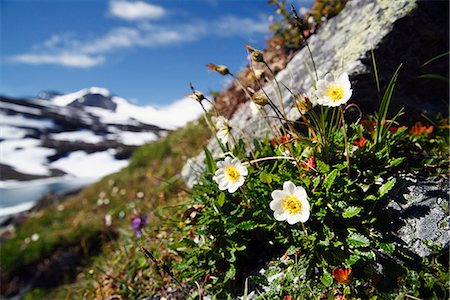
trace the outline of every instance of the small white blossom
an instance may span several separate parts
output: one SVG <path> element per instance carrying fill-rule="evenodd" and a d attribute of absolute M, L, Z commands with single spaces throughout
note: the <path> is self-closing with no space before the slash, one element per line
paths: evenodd
<path fill-rule="evenodd" d="M 39 240 L 39 234 L 35 233 L 31 236 L 31 241 L 35 241 L 34 242 Z"/>
<path fill-rule="evenodd" d="M 106 214 L 104 218 L 105 220 L 105 224 L 107 227 L 111 226 L 112 222 L 112 216 L 110 214 Z"/>
<path fill-rule="evenodd" d="M 227 157 L 222 161 L 217 162 L 217 170 L 213 176 L 213 180 L 217 183 L 220 190 L 227 190 L 231 193 L 235 192 L 238 188 L 244 184 L 245 178 L 248 174 L 247 168 L 242 164 L 238 158 Z"/>
<path fill-rule="evenodd" d="M 228 141 L 230 137 L 230 131 L 231 129 L 228 123 L 228 120 L 222 116 L 218 116 L 220 117 L 212 117 L 216 131 L 217 137 L 222 143 L 226 144 Z"/>
<path fill-rule="evenodd" d="M 347 73 L 343 73 L 335 77 L 333 74 L 327 74 L 324 79 L 318 81 L 317 84 L 316 97 L 317 95 L 317 103 L 323 106 L 327 106 L 334 107 L 339 106 L 346 103 L 350 98 L 352 94 L 351 84 Z"/>
<path fill-rule="evenodd" d="M 283 184 L 283 190 L 276 190 L 271 193 L 272 200 L 269 205 L 274 212 L 274 218 L 279 221 L 286 221 L 290 224 L 294 224 L 300 221 L 300 222 L 304 223 L 309 219 L 310 213 L 310 205 L 307 199 L 307 193 L 303 187 L 296 187 L 292 182 L 288 181 Z"/>

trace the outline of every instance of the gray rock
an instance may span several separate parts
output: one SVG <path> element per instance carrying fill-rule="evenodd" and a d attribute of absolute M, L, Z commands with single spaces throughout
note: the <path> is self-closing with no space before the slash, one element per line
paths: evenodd
<path fill-rule="evenodd" d="M 377 59 L 381 85 L 386 86 L 392 74 L 400 63 L 405 63 L 396 87 L 393 101 L 400 107 L 405 106 L 410 118 L 421 113 L 434 114 L 441 111 L 448 115 L 448 84 L 430 80 L 418 79 L 419 74 L 432 73 L 448 74 L 448 63 L 438 63 L 425 70 L 422 65 L 425 61 L 448 50 L 448 1 L 394 0 L 354 0 L 349 2 L 340 14 L 323 25 L 308 41 L 315 59 L 319 79 L 330 72 L 343 71 L 348 73 L 352 82 L 353 95 L 350 101 L 359 105 L 364 113 L 371 113 L 377 108 L 379 97 L 377 92 L 371 60 L 371 49 Z M 406 205 L 399 198 L 391 203 L 391 208 L 396 207 L 399 212 L 411 212 L 420 205 L 425 207 L 424 214 L 409 218 L 399 213 L 399 218 L 405 218 L 405 223 L 398 227 L 398 237 L 411 248 L 413 252 L 423 257 L 431 253 L 423 241 L 428 240 L 446 246 L 449 240 L 448 227 L 448 193 L 447 184 L 436 185 L 427 179 L 410 186 L 410 192 L 405 194 Z M 230 120 L 234 136 L 246 140 L 263 137 L 267 134 L 272 135 L 267 125 L 276 126 L 273 112 L 268 109 L 264 111 L 269 117 L 264 118 L 262 113 L 253 114 L 248 101 L 240 107 Z M 277 74 L 277 79 L 295 93 L 311 91 L 312 85 L 311 71 L 312 64 L 306 47 L 297 53 L 284 70 Z M 190 159 L 183 168 L 181 176 L 190 187 L 197 181 L 198 176 L 205 167 L 204 162 L 205 157 L 203 153 Z M 273 82 L 263 88 L 280 108 L 280 98 Z M 288 113 L 293 106 L 292 95 L 283 87 L 281 93 L 283 103 Z M 207 146 L 215 158 L 224 155 L 214 139 Z M 445 190 L 444 195 L 433 197 L 428 195 Z"/>
<path fill-rule="evenodd" d="M 404 245 L 415 254 L 421 257 L 426 257 L 431 253 L 434 246 L 443 247 L 447 247 L 450 240 L 449 227 L 449 198 L 450 196 L 449 183 L 447 179 L 436 180 L 426 179 L 417 180 L 414 175 L 410 175 L 403 179 L 395 195 L 388 205 L 389 217 L 394 235 L 400 239 L 400 243 Z"/>
<path fill-rule="evenodd" d="M 448 85 L 441 82 L 416 78 L 420 73 L 427 72 L 421 66 L 429 58 L 448 51 L 448 14 L 442 13 L 448 11 L 448 1 L 388 0 L 354 0 L 349 2 L 340 14 L 323 25 L 308 41 L 314 57 L 319 78 L 330 72 L 345 71 L 351 76 L 353 96 L 350 101 L 358 104 L 364 113 L 371 113 L 377 108 L 379 98 L 376 87 L 371 60 L 371 50 L 375 50 L 381 85 L 386 85 L 394 71 L 401 62 L 405 64 L 396 88 L 393 102 L 399 106 L 406 106 L 409 112 L 417 112 L 408 116 L 426 113 L 448 112 Z M 244 137 L 248 140 L 265 136 L 268 131 L 268 123 L 275 125 L 274 113 L 266 107 L 268 117 L 264 118 L 262 114 L 253 114 L 248 101 L 239 108 L 230 121 L 235 137 Z M 314 69 L 306 46 L 297 53 L 284 70 L 277 74 L 277 79 L 295 93 L 311 91 L 312 85 L 310 70 Z M 204 169 L 204 154 L 202 153 L 196 157 L 189 160 L 182 170 L 182 178 L 192 187 L 200 171 Z M 273 101 L 280 107 L 280 100 L 274 82 L 263 88 Z M 282 87 L 281 91 L 283 102 L 287 112 L 291 111 L 293 104 L 292 97 L 288 90 Z M 440 62 L 427 71 L 434 73 L 448 74 L 448 64 Z M 208 146 L 213 155 L 218 156 L 223 154 L 214 138 Z"/>

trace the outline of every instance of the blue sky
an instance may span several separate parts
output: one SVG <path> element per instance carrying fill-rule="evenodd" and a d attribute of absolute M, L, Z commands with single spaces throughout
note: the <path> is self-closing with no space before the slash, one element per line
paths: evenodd
<path fill-rule="evenodd" d="M 269 16 L 273 14 L 273 8 L 264 0 L 134 0 L 1 0 L 1 69 L 0 94 L 12 96 L 34 96 L 42 90 L 54 90 L 62 92 L 71 92 L 91 86 L 105 87 L 113 93 L 143 105 L 147 104 L 164 105 L 181 98 L 189 91 L 188 85 L 191 81 L 197 88 L 205 92 L 212 90 L 221 90 L 225 83 L 223 77 L 206 70 L 205 64 L 210 62 L 229 66 L 234 72 L 246 65 L 245 45 L 250 44 L 258 48 L 264 48 L 264 39 L 271 35 L 268 30 Z M 310 1 L 297 1 L 297 8 L 310 5 Z"/>

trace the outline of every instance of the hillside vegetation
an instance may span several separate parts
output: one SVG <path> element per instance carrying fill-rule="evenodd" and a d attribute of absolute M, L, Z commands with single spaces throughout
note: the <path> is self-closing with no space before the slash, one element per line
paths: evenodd
<path fill-rule="evenodd" d="M 284 60 L 306 44 L 307 37 L 314 32 L 323 16 L 332 17 L 342 9 L 346 1 L 316 1 L 313 11 L 302 20 L 282 2 L 271 1 L 283 17 L 278 25 L 274 25 L 274 36 L 265 52 L 246 46 L 252 63 L 237 77 L 225 66 L 209 64 L 209 68 L 224 76 L 232 76 L 235 81 L 226 92 L 211 100 L 191 85 L 193 100 L 203 106 L 207 101 L 213 108 L 202 119 L 138 149 L 128 167 L 89 187 L 76 196 L 29 215 L 5 239 L 1 247 L 2 295 L 12 295 L 25 288 L 24 299 L 238 299 L 448 299 L 448 245 L 429 244 L 430 256 L 419 258 L 395 234 L 389 226 L 392 210 L 389 206 L 399 191 L 399 184 L 408 177 L 423 178 L 444 186 L 448 184 L 449 120 L 439 115 L 419 118 L 412 123 L 403 123 L 403 111 L 391 111 L 397 79 L 401 74 L 401 64 L 386 83 L 379 83 L 375 56 L 371 53 L 379 102 L 377 112 L 362 112 L 355 118 L 350 117 L 347 110 L 357 105 L 347 103 L 353 92 L 349 75 L 336 71 L 321 78 L 311 69 L 314 90 L 304 94 L 293 94 L 295 119 L 283 107 L 280 88 L 284 83 L 275 80 L 278 48 L 269 46 L 281 42 Z M 274 127 L 268 125 L 266 138 L 239 138 L 238 128 L 230 128 L 227 118 L 245 101 L 253 101 L 255 113 L 267 118 L 261 108 L 274 111 Z M 205 155 L 205 168 L 197 170 L 198 183 L 189 190 L 181 180 L 180 171 L 186 160 L 202 151 Z M 274 99 L 256 90 L 271 79 L 278 93 Z M 210 139 L 215 139 L 221 151 L 216 157 L 205 147 Z M 264 76 L 254 70 L 253 64 L 264 65 Z"/>

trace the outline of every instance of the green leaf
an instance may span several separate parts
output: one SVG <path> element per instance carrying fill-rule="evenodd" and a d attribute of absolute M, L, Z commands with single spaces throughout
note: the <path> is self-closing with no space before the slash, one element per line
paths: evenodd
<path fill-rule="evenodd" d="M 264 171 L 260 173 L 259 178 L 261 182 L 269 184 L 272 182 L 272 177 Z"/>
<path fill-rule="evenodd" d="M 246 221 L 239 223 L 236 227 L 236 228 L 244 230 L 251 230 L 257 227 L 257 223 L 253 221 Z"/>
<path fill-rule="evenodd" d="M 329 273 L 324 273 L 321 277 L 320 279 L 322 283 L 323 283 L 325 287 L 328 287 L 332 285 L 333 283 L 333 278 L 331 274 Z"/>
<path fill-rule="evenodd" d="M 393 178 L 392 179 L 383 184 L 379 189 L 379 198 L 380 198 L 387 194 L 394 186 L 396 182 L 396 180 L 397 179 Z"/>
<path fill-rule="evenodd" d="M 339 170 L 335 169 L 329 173 L 326 178 L 324 182 L 324 187 L 325 185 L 326 190 L 329 190 L 334 182 L 338 173 L 338 171 Z"/>
<path fill-rule="evenodd" d="M 353 246 L 356 247 L 365 247 L 370 246 L 370 241 L 368 238 L 361 234 L 357 233 L 350 233 L 347 238 L 347 240 L 348 244 Z"/>
<path fill-rule="evenodd" d="M 315 190 L 317 188 L 321 181 L 321 180 L 320 176 L 316 177 L 315 177 L 313 181 L 313 186 Z"/>
<path fill-rule="evenodd" d="M 350 206 L 345 209 L 342 215 L 345 218 L 350 218 L 358 215 L 362 209 L 361 207 Z"/>
<path fill-rule="evenodd" d="M 322 161 L 318 160 L 316 160 L 316 168 L 318 172 L 324 174 L 329 172 L 330 168 L 328 164 L 327 164 Z"/>
<path fill-rule="evenodd" d="M 379 245 L 380 249 L 387 253 L 393 253 L 395 249 L 395 244 L 393 243 L 379 243 Z"/>
<path fill-rule="evenodd" d="M 355 254 L 360 256 L 361 257 L 369 260 L 373 260 L 375 259 L 375 255 L 373 251 L 360 251 L 356 249 L 355 252 Z"/>
<path fill-rule="evenodd" d="M 226 273 L 225 275 L 224 282 L 230 281 L 229 280 L 234 278 L 236 271 L 236 270 L 233 264 L 231 264 L 229 269 Z"/>
<path fill-rule="evenodd" d="M 345 264 L 349 266 L 352 266 L 353 265 L 361 259 L 361 257 L 359 255 L 353 254 L 347 259 L 346 258 Z"/>
<path fill-rule="evenodd" d="M 222 191 L 217 198 L 217 202 L 220 207 L 222 207 L 225 201 L 225 197 L 226 197 L 224 193 Z"/>
<path fill-rule="evenodd" d="M 216 165 L 211 153 L 206 146 L 204 147 L 205 157 L 206 155 L 205 160 L 207 167 L 208 171 L 214 174 L 216 170 Z"/>
<path fill-rule="evenodd" d="M 377 200 L 377 197 L 374 195 L 369 195 L 362 200 L 367 201 L 373 201 Z"/>
<path fill-rule="evenodd" d="M 398 158 L 392 159 L 390 162 L 388 167 L 395 167 L 399 165 L 405 160 L 406 160 L 406 157 L 400 157 Z"/>
<path fill-rule="evenodd" d="M 433 74 L 429 73 L 431 74 L 426 74 L 418 76 L 418 78 L 436 79 L 443 81 L 448 83 L 449 82 L 449 78 L 441 75 L 439 74 Z"/>

